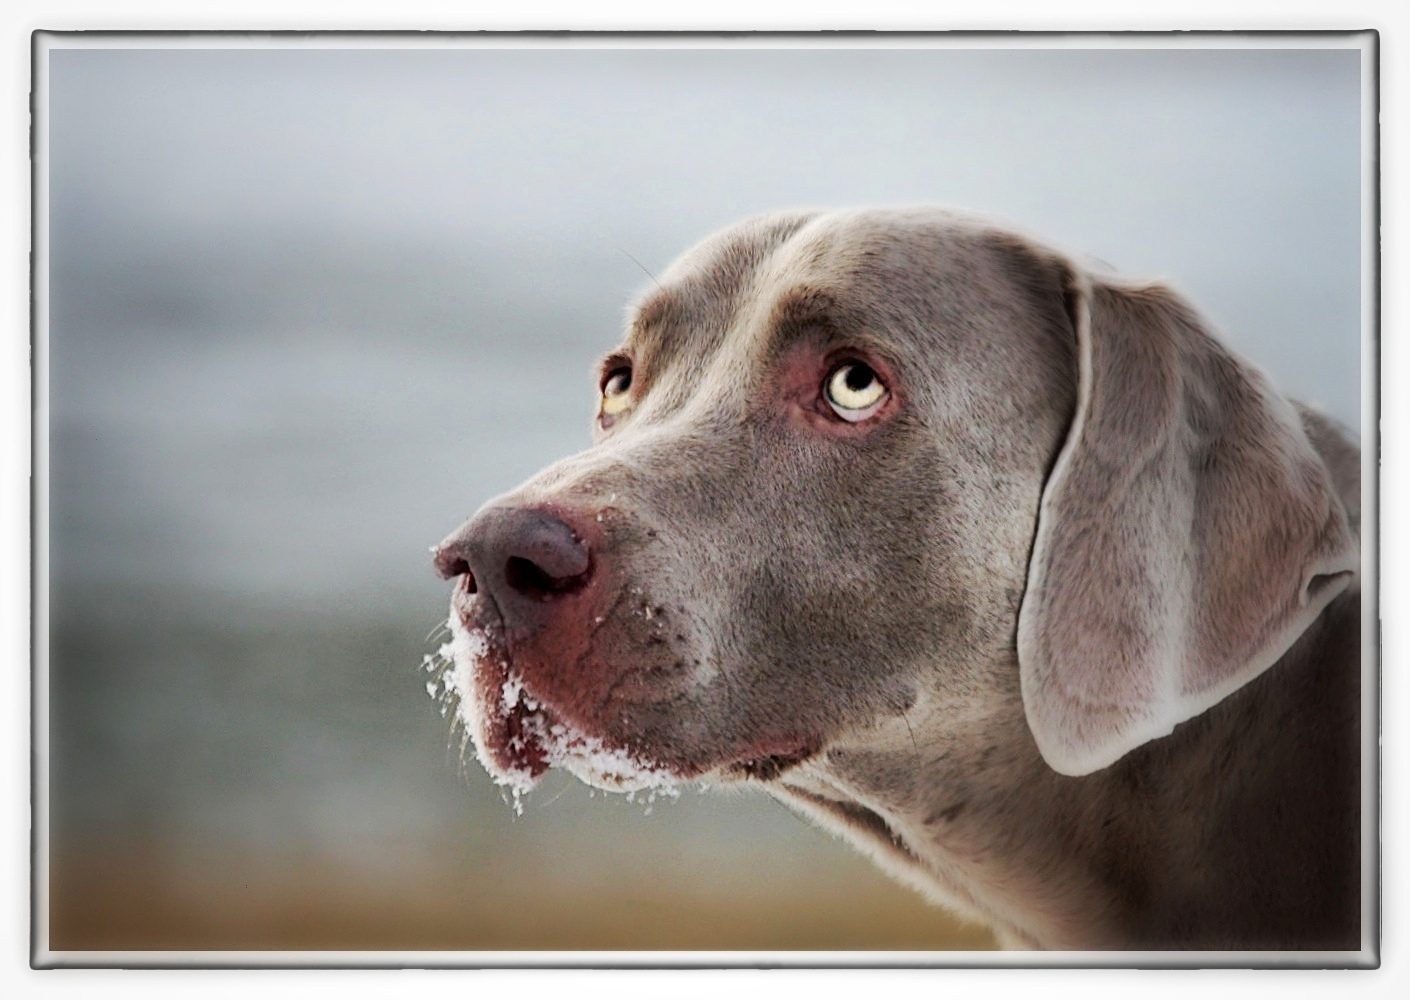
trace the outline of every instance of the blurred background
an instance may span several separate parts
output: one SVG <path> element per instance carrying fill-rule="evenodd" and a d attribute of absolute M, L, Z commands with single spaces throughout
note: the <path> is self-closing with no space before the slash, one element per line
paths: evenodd
<path fill-rule="evenodd" d="M 1360 426 L 1361 60 L 1359 49 L 1292 49 L 1250 36 L 1250 48 L 954 48 L 943 36 L 911 38 L 907 47 L 807 38 L 667 49 L 624 38 L 394 40 L 402 49 L 329 37 L 317 48 L 197 48 L 177 37 L 91 39 L 53 35 L 38 94 L 47 109 L 49 324 L 47 334 L 49 486 L 47 833 L 51 949 L 630 949 L 986 949 L 986 931 L 950 919 L 763 795 L 685 792 L 678 800 L 626 801 L 553 774 L 517 817 L 473 759 L 462 762 L 420 670 L 450 595 L 430 569 L 428 549 L 488 498 L 588 442 L 596 358 L 617 343 L 625 302 L 694 240 L 751 212 L 788 207 L 936 201 L 999 214 L 1131 273 L 1172 279 L 1286 390 Z"/>

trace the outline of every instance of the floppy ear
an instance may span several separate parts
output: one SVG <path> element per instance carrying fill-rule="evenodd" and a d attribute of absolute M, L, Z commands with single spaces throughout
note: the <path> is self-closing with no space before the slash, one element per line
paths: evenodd
<path fill-rule="evenodd" d="M 1074 274 L 1068 305 L 1078 341 L 1079 381 L 1074 419 L 1044 490 L 1018 627 L 1021 689 L 1028 721 L 1042 755 L 1055 770 L 1072 776 L 1093 772 L 1205 710 L 1274 664 L 1358 570 L 1358 548 L 1324 465 L 1307 440 L 1296 413 L 1262 373 L 1218 343 L 1192 309 L 1164 286 L 1134 287 Z"/>

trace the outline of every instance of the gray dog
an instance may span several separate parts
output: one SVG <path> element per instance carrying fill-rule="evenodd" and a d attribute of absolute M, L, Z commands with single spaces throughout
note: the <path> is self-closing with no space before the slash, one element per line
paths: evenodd
<path fill-rule="evenodd" d="M 489 503 L 435 550 L 438 572 L 456 579 L 444 683 L 485 767 L 517 792 L 557 765 L 602 788 L 664 788 L 693 779 L 752 782 L 857 844 L 889 872 L 947 906 L 992 925 L 1006 946 L 1047 948 L 1352 949 L 1360 948 L 1360 721 L 1359 448 L 1325 418 L 1279 395 L 1262 373 L 1221 345 L 1190 306 L 1163 285 L 1125 281 L 988 219 L 937 209 L 771 214 L 732 226 L 686 253 L 633 311 L 624 343 L 602 363 L 595 444 Z"/>

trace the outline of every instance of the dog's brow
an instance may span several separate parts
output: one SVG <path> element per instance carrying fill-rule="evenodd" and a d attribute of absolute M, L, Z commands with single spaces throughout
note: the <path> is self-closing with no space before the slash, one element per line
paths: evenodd
<path fill-rule="evenodd" d="M 644 374 L 659 369 L 673 358 L 699 350 L 698 338 L 690 335 L 693 328 L 699 324 L 699 318 L 694 314 L 691 297 L 674 288 L 662 288 L 651 293 L 634 308 L 629 321 L 625 349 L 633 359 L 638 372 Z"/>
<path fill-rule="evenodd" d="M 841 308 L 833 294 L 811 287 L 798 287 L 784 293 L 773 306 L 766 328 L 770 343 L 780 347 L 792 341 L 805 331 L 824 334 L 830 338 L 843 336 L 855 326 L 846 310 Z"/>
<path fill-rule="evenodd" d="M 661 290 L 652 294 L 641 302 L 636 308 L 630 324 L 631 333 L 636 337 L 646 337 L 667 324 L 680 310 L 679 297 L 667 290 Z"/>

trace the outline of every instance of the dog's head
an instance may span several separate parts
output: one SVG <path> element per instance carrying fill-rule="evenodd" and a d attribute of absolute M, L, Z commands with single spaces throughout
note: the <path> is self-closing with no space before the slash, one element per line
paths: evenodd
<path fill-rule="evenodd" d="M 1163 734 L 1268 668 L 1356 571 L 1354 544 L 1344 512 L 1292 409 L 1258 372 L 1219 345 L 1182 301 L 1161 287 L 1127 285 L 987 220 L 940 210 L 776 214 L 749 220 L 715 235 L 682 257 L 632 311 L 625 340 L 602 364 L 593 445 L 490 503 L 435 550 L 438 571 L 459 581 L 452 601 L 449 682 L 483 762 L 500 780 L 523 787 L 554 764 L 604 787 L 638 788 L 711 774 L 769 777 L 926 702 L 929 719 L 1001 703 L 1023 712 L 1042 756 L 1062 773 L 1084 774 Z"/>

